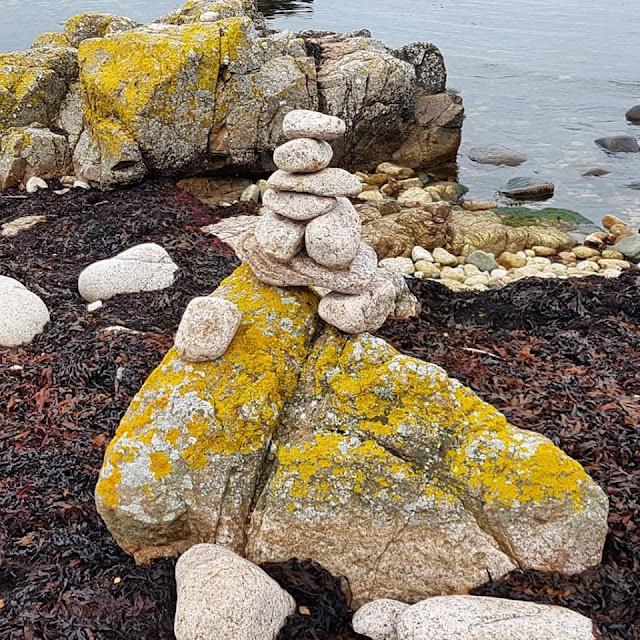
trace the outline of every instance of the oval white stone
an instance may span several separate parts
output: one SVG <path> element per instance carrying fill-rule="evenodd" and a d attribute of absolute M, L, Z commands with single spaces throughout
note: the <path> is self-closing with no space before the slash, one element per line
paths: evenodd
<path fill-rule="evenodd" d="M 283 122 L 283 133 L 288 139 L 305 138 L 312 138 L 322 140 L 332 140 L 342 136 L 346 130 L 346 125 L 344 121 L 339 118 L 314 111 L 306 110 L 293 110 L 286 115 Z"/>
<path fill-rule="evenodd" d="M 50 320 L 48 309 L 42 300 L 35 294 L 30 291 L 20 282 L 10 277 L 0 276 L 0 347 L 13 347 L 30 343 L 37 334 L 41 333 L 44 327 Z"/>
<path fill-rule="evenodd" d="M 328 143 L 321 140 L 315 140 L 308 138 L 298 138 L 290 141 L 278 147 L 274 152 L 273 158 L 276 165 L 279 169 L 289 172 L 300 173 L 309 173 L 319 171 L 329 166 L 334 152 Z"/>
<path fill-rule="evenodd" d="M 328 197 L 284 191 L 276 191 L 272 189 L 268 189 L 264 194 L 263 199 L 264 206 L 272 210 L 279 215 L 296 220 L 308 220 L 327 213 L 336 206 L 336 201 L 335 197 Z"/>
<path fill-rule="evenodd" d="M 225 353 L 235 334 L 242 320 L 242 315 L 236 304 L 225 299 L 212 296 L 195 298 L 190 301 L 183 315 L 175 337 L 175 347 L 182 359 L 194 362 L 203 362 L 212 360 L 221 356 Z"/>
<path fill-rule="evenodd" d="M 291 173 L 280 170 L 276 171 L 268 180 L 268 186 L 272 189 L 279 191 L 291 191 L 299 193 L 307 193 L 320 196 L 336 197 L 355 196 L 361 192 L 362 184 L 354 175 L 340 168 L 327 168 L 311 174 Z"/>

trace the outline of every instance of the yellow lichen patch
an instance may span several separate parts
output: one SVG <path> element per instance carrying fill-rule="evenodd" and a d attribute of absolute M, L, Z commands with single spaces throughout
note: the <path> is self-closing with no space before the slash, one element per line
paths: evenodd
<path fill-rule="evenodd" d="M 195 105 L 199 105 L 213 116 L 215 91 L 220 66 L 225 58 L 237 60 L 247 43 L 245 35 L 248 20 L 240 18 L 232 18 L 215 23 L 197 23 L 155 31 L 140 29 L 130 30 L 104 38 L 84 40 L 79 47 L 80 77 L 87 94 L 88 101 L 85 111 L 85 119 L 91 124 L 110 118 L 116 118 L 132 131 L 136 132 L 138 116 L 145 115 L 155 120 L 170 124 L 197 113 Z"/>
<path fill-rule="evenodd" d="M 383 491 L 390 501 L 394 495 L 401 495 L 402 489 L 400 481 L 422 487 L 424 480 L 411 465 L 396 457 L 372 440 L 353 439 L 337 433 L 316 433 L 312 440 L 296 445 L 283 445 L 277 450 L 278 466 L 273 481 L 273 491 L 284 499 L 304 499 L 306 504 L 321 503 L 325 506 L 343 504 L 355 495 L 361 495 L 367 499 L 379 497 Z"/>
<path fill-rule="evenodd" d="M 150 469 L 154 476 L 158 480 L 164 478 L 171 473 L 173 466 L 170 461 L 168 455 L 162 452 L 154 452 L 149 455 L 150 461 Z"/>
<path fill-rule="evenodd" d="M 65 34 L 60 32 L 44 32 L 37 37 L 32 44 L 32 48 L 56 46 L 67 47 L 72 46 Z"/>
<path fill-rule="evenodd" d="M 122 451 L 133 443 L 148 456 L 156 480 L 172 473 L 179 465 L 169 466 L 165 454 L 167 443 L 178 451 L 182 468 L 203 469 L 214 456 L 249 455 L 266 447 L 277 425 L 284 403 L 294 391 L 313 336 L 317 329 L 317 296 L 305 289 L 282 290 L 259 283 L 247 266 L 242 266 L 222 283 L 215 294 L 235 302 L 243 313 L 243 321 L 224 356 L 205 363 L 186 363 L 172 349 L 148 379 L 129 407 L 106 454 L 103 473 L 98 486 L 98 495 L 103 496 L 102 483 L 109 477 L 109 492 L 113 492 L 122 478 L 108 471 L 122 464 Z"/>

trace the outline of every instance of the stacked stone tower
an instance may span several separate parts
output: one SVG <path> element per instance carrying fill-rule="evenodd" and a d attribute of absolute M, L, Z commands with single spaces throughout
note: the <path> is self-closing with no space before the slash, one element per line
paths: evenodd
<path fill-rule="evenodd" d="M 313 286 L 326 293 L 319 306 L 319 315 L 327 322 L 348 333 L 357 333 L 375 330 L 382 325 L 394 307 L 395 289 L 390 281 L 379 276 L 375 251 L 361 241 L 361 222 L 349 198 L 360 194 L 361 184 L 352 174 L 340 168 L 328 168 L 334 152 L 328 142 L 345 134 L 345 123 L 338 118 L 311 111 L 295 110 L 286 115 L 282 129 L 289 141 L 275 150 L 274 161 L 278 169 L 269 179 L 263 202 L 267 210 L 253 232 L 248 232 L 241 240 L 238 248 L 241 259 L 248 263 L 256 276 L 265 283 L 278 286 Z"/>

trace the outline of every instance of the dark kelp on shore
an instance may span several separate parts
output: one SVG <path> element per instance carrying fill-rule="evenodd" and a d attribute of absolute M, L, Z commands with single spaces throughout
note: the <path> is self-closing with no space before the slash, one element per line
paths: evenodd
<path fill-rule="evenodd" d="M 183 310 L 191 297 L 208 294 L 238 264 L 229 247 L 197 230 L 222 216 L 253 212 L 250 204 L 212 210 L 166 182 L 149 182 L 132 189 L 103 193 L 75 190 L 61 197 L 48 190 L 26 199 L 0 198 L 0 224 L 25 215 L 47 215 L 47 221 L 13 238 L 0 238 L 1 273 L 18 279 L 43 298 L 51 313 L 51 322 L 29 347 L 0 350 L 0 635 L 1 639 L 171 639 L 175 599 L 172 559 L 139 566 L 117 546 L 95 512 L 93 492 L 104 451 L 133 395 L 169 348 Z M 542 432 L 583 465 L 610 498 L 609 532 L 602 565 L 576 576 L 517 571 L 477 588 L 474 593 L 562 605 L 593 618 L 604 639 L 639 640 L 640 630 L 640 382 L 640 275 L 631 271 L 614 280 L 596 277 L 579 280 L 524 280 L 500 290 L 477 294 L 452 292 L 433 281 L 411 282 L 424 308 L 419 318 L 390 320 L 378 333 L 404 352 L 440 365 L 505 414 L 513 425 Z M 348 583 L 301 559 L 264 568 L 296 597 L 300 609 L 280 633 L 280 640 L 346 640 L 360 638 L 349 629 Z M 165 247 L 180 268 L 175 284 L 165 291 L 116 297 L 91 314 L 77 292 L 77 276 L 85 266 L 142 242 L 156 242 Z M 116 325 L 140 332 L 106 330 Z"/>

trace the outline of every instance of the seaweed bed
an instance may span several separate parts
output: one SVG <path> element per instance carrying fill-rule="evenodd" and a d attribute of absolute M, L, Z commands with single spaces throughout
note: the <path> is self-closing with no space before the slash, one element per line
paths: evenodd
<path fill-rule="evenodd" d="M 52 321 L 29 347 L 0 350 L 0 639 L 171 639 L 175 599 L 172 559 L 139 566 L 116 545 L 94 510 L 93 491 L 105 448 L 129 402 L 169 346 L 185 305 L 193 296 L 208 294 L 238 263 L 228 247 L 197 229 L 221 216 L 249 212 L 249 204 L 212 210 L 167 182 L 147 182 L 135 188 L 105 193 L 74 191 L 62 196 L 48 191 L 26 198 L 0 198 L 0 224 L 21 216 L 43 214 L 48 221 L 13 238 L 0 238 L 1 274 L 17 278 L 41 296 L 51 311 Z M 562 605 L 592 617 L 604 639 L 640 639 L 640 274 L 630 272 L 615 280 L 594 277 L 575 281 L 525 280 L 498 291 L 480 294 L 452 293 L 432 280 L 411 283 L 424 308 L 419 318 L 390 320 L 378 333 L 402 351 L 439 364 L 503 412 L 513 425 L 542 432 L 586 467 L 612 502 L 603 565 L 576 576 L 517 571 L 475 589 L 473 593 Z M 175 285 L 165 291 L 114 298 L 92 315 L 76 291 L 77 276 L 84 267 L 140 242 L 156 241 L 166 248 L 181 268 Z M 350 630 L 346 583 L 311 562 L 292 561 L 264 567 L 295 596 L 301 609 L 280 633 L 280 640 L 352 640 L 359 637 Z M 141 333 L 105 330 L 117 324 Z"/>

